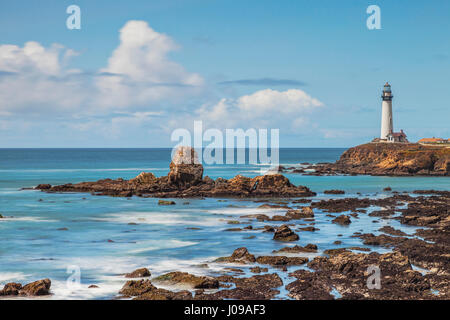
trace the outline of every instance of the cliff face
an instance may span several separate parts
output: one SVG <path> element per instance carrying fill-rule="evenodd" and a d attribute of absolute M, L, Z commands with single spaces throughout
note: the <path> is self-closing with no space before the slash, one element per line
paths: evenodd
<path fill-rule="evenodd" d="M 450 175 L 450 149 L 443 147 L 430 147 L 417 144 L 370 143 L 351 148 L 344 152 L 340 158 L 336 163 L 336 169 L 346 173 L 355 174 L 388 175 L 427 175 L 446 176 Z"/>

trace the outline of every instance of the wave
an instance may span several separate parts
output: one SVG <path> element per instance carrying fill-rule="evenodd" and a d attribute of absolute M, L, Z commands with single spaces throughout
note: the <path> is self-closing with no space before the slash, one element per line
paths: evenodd
<path fill-rule="evenodd" d="M 184 225 L 188 226 L 192 225 L 199 226 L 212 226 L 220 224 L 219 220 L 213 217 L 203 217 L 198 220 L 194 220 L 192 215 L 188 214 L 183 214 L 171 212 L 119 212 L 121 213 L 110 214 L 103 217 L 92 218 L 89 220 L 108 222 L 127 224 L 131 223 L 165 225 Z"/>
<path fill-rule="evenodd" d="M 29 275 L 25 274 L 21 272 L 0 272 L 0 284 L 5 284 L 11 282 L 18 282 L 22 280 L 27 279 Z"/>
<path fill-rule="evenodd" d="M 127 252 L 130 253 L 134 254 L 138 253 L 142 253 L 144 252 L 157 250 L 164 249 L 180 248 L 184 247 L 191 246 L 198 244 L 198 242 L 189 241 L 173 240 L 148 240 L 150 241 L 145 241 L 137 244 L 142 248 L 134 249 Z"/>

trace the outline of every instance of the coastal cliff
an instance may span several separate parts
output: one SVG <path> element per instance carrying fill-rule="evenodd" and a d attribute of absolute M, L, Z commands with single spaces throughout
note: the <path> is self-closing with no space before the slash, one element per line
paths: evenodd
<path fill-rule="evenodd" d="M 431 176 L 448 176 L 450 173 L 450 148 L 434 146 L 425 146 L 417 144 L 383 143 L 369 143 L 350 148 L 341 155 L 340 159 L 333 164 L 324 164 L 314 167 L 316 174 L 331 174 L 335 173 L 377 175 L 406 176 L 416 175 Z"/>

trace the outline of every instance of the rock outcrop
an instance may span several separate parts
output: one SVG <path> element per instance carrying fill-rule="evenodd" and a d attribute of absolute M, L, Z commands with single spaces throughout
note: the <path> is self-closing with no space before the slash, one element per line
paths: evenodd
<path fill-rule="evenodd" d="M 368 143 L 351 148 L 344 152 L 336 163 L 332 164 L 322 164 L 310 167 L 316 171 L 311 174 L 319 175 L 326 174 L 349 174 L 407 176 L 414 175 L 437 176 L 446 176 L 450 175 L 450 148 L 435 146 L 426 146 L 410 143 L 406 144 L 400 143 Z"/>
<path fill-rule="evenodd" d="M 50 294 L 51 280 L 49 279 L 44 279 L 29 283 L 23 286 L 19 283 L 7 283 L 1 291 L 0 289 L 0 296 L 42 296 Z"/>
<path fill-rule="evenodd" d="M 295 233 L 286 225 L 283 225 L 276 229 L 273 239 L 275 240 L 282 241 L 287 241 L 287 242 L 291 241 L 295 241 L 299 240 L 299 236 Z"/>
<path fill-rule="evenodd" d="M 191 149 L 181 148 L 181 150 L 171 163 L 169 175 L 161 177 L 155 177 L 152 173 L 144 172 L 140 174 L 135 178 L 130 180 L 118 179 L 105 179 L 94 182 L 83 182 L 76 184 L 68 184 L 53 186 L 46 184 L 40 184 L 35 189 L 47 192 L 89 192 L 95 195 L 104 195 L 124 197 L 129 197 L 133 196 L 169 198 L 192 197 L 231 197 L 238 198 L 261 197 L 306 197 L 317 195 L 306 187 L 293 185 L 287 178 L 280 174 L 267 175 L 250 178 L 239 175 L 227 180 L 220 178 L 214 180 L 208 177 L 203 177 L 203 165 L 196 163 L 185 163 L 190 159 L 196 159 L 195 151 Z"/>

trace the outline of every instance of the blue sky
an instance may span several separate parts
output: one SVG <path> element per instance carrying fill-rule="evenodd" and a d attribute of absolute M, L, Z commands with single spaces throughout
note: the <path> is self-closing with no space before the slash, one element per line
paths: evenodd
<path fill-rule="evenodd" d="M 203 120 L 205 128 L 279 128 L 281 147 L 346 147 L 366 142 L 379 134 L 382 86 L 388 80 L 392 85 L 395 130 L 404 129 L 411 141 L 430 136 L 449 137 L 450 95 L 448 88 L 450 69 L 450 2 L 443 0 L 425 1 L 366 1 L 358 0 L 336 1 L 206 1 L 173 0 L 157 1 L 10 1 L 0 0 L 0 147 L 171 147 L 170 134 L 176 128 L 191 128 L 194 120 Z M 81 9 L 81 30 L 66 29 L 66 7 L 76 3 Z M 368 30 L 366 7 L 375 4 L 381 8 L 381 30 Z"/>

